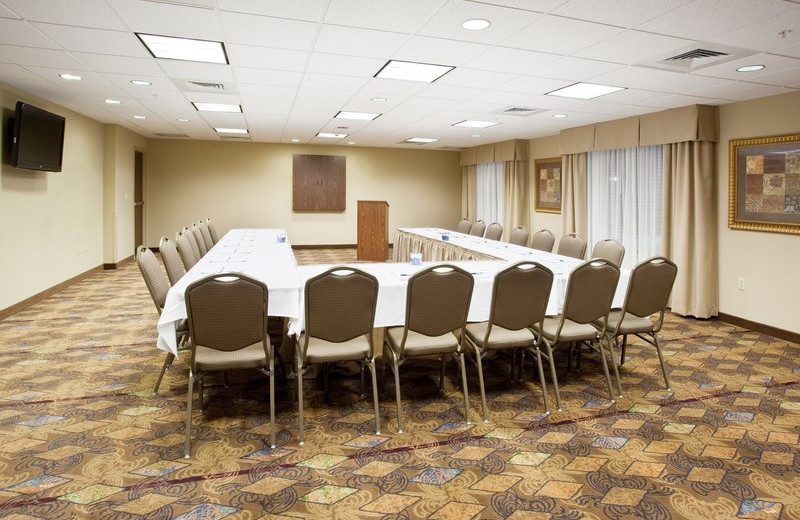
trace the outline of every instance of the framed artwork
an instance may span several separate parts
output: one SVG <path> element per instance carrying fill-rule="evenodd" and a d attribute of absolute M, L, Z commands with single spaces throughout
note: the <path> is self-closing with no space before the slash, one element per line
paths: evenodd
<path fill-rule="evenodd" d="M 734 229 L 800 234 L 800 134 L 792 134 L 755 138 L 729 140 L 729 201 L 728 222 L 729 228 Z"/>
<path fill-rule="evenodd" d="M 534 172 L 535 184 L 535 201 L 534 205 L 535 211 L 554 213 L 561 213 L 562 191 L 562 161 L 560 157 L 555 158 L 541 159 L 535 160 Z"/>

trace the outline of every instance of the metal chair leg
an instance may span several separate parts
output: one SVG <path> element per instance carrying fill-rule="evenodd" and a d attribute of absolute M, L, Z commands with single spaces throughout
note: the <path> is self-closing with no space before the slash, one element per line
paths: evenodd
<path fill-rule="evenodd" d="M 380 435 L 380 423 L 379 404 L 377 384 L 377 380 L 375 363 L 374 359 L 370 359 L 372 360 L 367 361 L 368 367 L 370 371 L 372 379 L 372 386 L 374 407 L 375 415 L 375 419 L 376 435 Z"/>
<path fill-rule="evenodd" d="M 186 430 L 186 436 L 184 450 L 185 454 L 184 455 L 185 458 L 190 458 L 191 442 L 192 409 L 194 378 L 193 372 L 190 367 L 187 396 L 187 407 Z"/>
<path fill-rule="evenodd" d="M 302 361 L 298 355 L 296 363 L 296 376 L 298 387 L 298 412 L 299 434 L 299 445 L 304 446 L 304 424 L 303 401 L 303 378 Z"/>
<path fill-rule="evenodd" d="M 547 349 L 547 356 L 549 363 L 551 372 L 551 376 L 553 383 L 555 391 L 557 406 L 557 411 L 562 411 L 562 404 L 561 400 L 560 393 L 553 355 L 551 346 L 546 340 L 544 343 Z"/>
<path fill-rule="evenodd" d="M 672 392 L 671 386 L 667 374 L 664 362 L 662 351 L 656 333 L 652 333 L 652 335 L 659 359 L 661 367 L 667 390 Z"/>
<path fill-rule="evenodd" d="M 549 399 L 546 386 L 545 378 L 541 356 L 541 352 L 537 345 L 536 352 L 536 359 L 541 388 L 542 388 L 543 399 L 544 401 L 546 414 L 551 414 Z"/>
<path fill-rule="evenodd" d="M 269 406 L 270 410 L 270 428 L 271 426 L 270 444 L 272 449 L 276 449 L 276 433 L 275 410 L 275 365 L 274 356 L 270 356 L 269 361 L 269 374 L 270 396 L 270 402 Z"/>
<path fill-rule="evenodd" d="M 398 429 L 398 433 L 403 433 L 402 420 L 402 415 L 401 398 L 400 391 L 399 368 L 398 361 L 393 351 L 392 354 L 392 359 L 393 363 L 392 368 L 394 373 L 396 396 L 397 411 Z"/>
<path fill-rule="evenodd" d="M 603 369 L 606 380 L 611 402 L 615 402 L 615 398 L 609 373 L 607 359 L 606 360 L 605 350 L 603 346 L 603 341 L 601 340 L 599 344 L 599 352 L 601 359 Z M 614 362 L 612 358 L 612 363 Z"/>
<path fill-rule="evenodd" d="M 173 355 L 170 351 L 166 356 L 165 360 L 160 373 L 158 377 L 153 391 L 153 395 L 157 395 L 161 383 L 166 370 L 170 367 L 175 358 L 174 353 Z"/>
<path fill-rule="evenodd" d="M 462 379 L 464 400 L 465 408 L 465 414 L 466 424 L 471 424 L 471 421 L 469 407 L 469 400 L 467 382 L 466 369 L 465 364 L 464 357 L 463 353 L 459 352 L 455 354 L 458 359 L 461 372 Z"/>
<path fill-rule="evenodd" d="M 483 423 L 489 423 L 488 417 L 487 404 L 485 392 L 485 388 L 482 367 L 481 354 L 478 348 L 474 347 L 476 365 L 478 370 L 479 384 L 481 394 L 481 398 L 483 414 Z M 465 387 L 465 393 L 466 391 L 466 385 Z M 462 358 L 463 361 L 463 355 Z"/>

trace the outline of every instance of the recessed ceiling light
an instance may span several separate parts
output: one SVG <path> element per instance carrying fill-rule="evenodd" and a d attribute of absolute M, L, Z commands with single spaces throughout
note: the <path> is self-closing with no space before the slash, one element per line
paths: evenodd
<path fill-rule="evenodd" d="M 141 120 L 146 119 L 146 116 L 140 115 L 134 115 L 132 118 Z"/>
<path fill-rule="evenodd" d="M 78 81 L 83 80 L 81 76 L 66 73 L 58 75 L 63 79 L 73 81 Z"/>
<path fill-rule="evenodd" d="M 181 122 L 189 122 L 190 120 L 186 118 L 179 118 L 177 119 L 176 120 L 176 121 Z"/>
<path fill-rule="evenodd" d="M 382 67 L 374 77 L 385 79 L 394 79 L 432 83 L 456 67 L 450 66 L 420 63 L 394 60 L 390 60 Z"/>
<path fill-rule="evenodd" d="M 237 128 L 226 128 L 216 127 L 214 128 L 217 133 L 238 134 L 248 134 L 248 130 L 247 129 Z"/>
<path fill-rule="evenodd" d="M 223 42 L 154 35 L 150 34 L 136 33 L 137 36 L 155 58 L 160 58 L 190 61 L 224 64 L 229 64 Z"/>
<path fill-rule="evenodd" d="M 374 97 L 370 99 L 370 101 L 378 103 L 382 103 L 388 101 L 388 99 L 383 97 Z"/>
<path fill-rule="evenodd" d="M 490 21 L 483 19 L 471 19 L 464 21 L 461 25 L 463 29 L 476 31 L 485 29 L 490 26 Z"/>
<path fill-rule="evenodd" d="M 152 83 L 148 81 L 142 80 L 131 80 L 130 83 L 134 85 L 141 86 L 148 86 L 152 85 Z"/>
<path fill-rule="evenodd" d="M 105 99 L 105 103 L 108 104 L 118 104 L 122 103 L 118 100 L 112 99 Z"/>
<path fill-rule="evenodd" d="M 235 104 L 206 103 L 197 102 L 192 102 L 197 111 L 220 112 L 241 113 L 242 111 L 241 105 Z"/>
<path fill-rule="evenodd" d="M 317 137 L 330 138 L 344 138 L 348 136 L 348 135 L 349 134 L 343 133 L 320 132 L 316 134 Z"/>
<path fill-rule="evenodd" d="M 766 67 L 763 65 L 750 65 L 746 66 L 743 66 L 736 69 L 739 72 L 752 72 L 764 69 Z"/>
<path fill-rule="evenodd" d="M 626 89 L 624 87 L 620 87 L 595 84 L 579 82 L 569 86 L 546 93 L 546 95 L 551 95 L 563 97 L 582 99 L 591 99 L 615 92 Z"/>
<path fill-rule="evenodd" d="M 411 137 L 413 138 L 406 139 L 404 142 L 413 143 L 430 143 L 438 141 L 438 139 L 432 138 Z"/>
<path fill-rule="evenodd" d="M 465 120 L 451 125 L 454 126 L 469 128 L 486 128 L 500 124 L 499 122 L 493 122 L 474 120 Z"/>
<path fill-rule="evenodd" d="M 566 118 L 567 116 L 567 114 L 555 114 L 551 117 L 556 118 Z"/>
<path fill-rule="evenodd" d="M 375 119 L 381 115 L 380 113 L 352 112 L 354 111 L 340 111 L 333 117 L 339 119 L 362 120 L 368 120 L 370 121 Z"/>
<path fill-rule="evenodd" d="M 291 139 L 291 142 L 300 142 L 300 140 L 298 139 Z"/>
<path fill-rule="evenodd" d="M 348 141 L 347 144 L 349 145 L 353 145 L 357 143 L 353 141 L 352 141 Z"/>
<path fill-rule="evenodd" d="M 471 137 L 475 138 L 479 138 L 482 136 L 479 134 L 472 134 Z"/>

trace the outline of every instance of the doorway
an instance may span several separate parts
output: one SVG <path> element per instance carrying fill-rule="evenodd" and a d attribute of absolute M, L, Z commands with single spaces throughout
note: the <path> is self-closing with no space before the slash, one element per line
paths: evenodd
<path fill-rule="evenodd" d="M 134 248 L 134 255 L 137 248 L 143 244 L 143 172 L 144 156 L 143 152 L 135 151 L 134 180 L 134 237 L 135 241 Z"/>

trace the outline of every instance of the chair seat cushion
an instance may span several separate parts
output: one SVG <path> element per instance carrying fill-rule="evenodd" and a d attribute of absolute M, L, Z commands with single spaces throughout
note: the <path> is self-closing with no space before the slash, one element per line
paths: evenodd
<path fill-rule="evenodd" d="M 570 320 L 565 320 L 557 342 L 569 342 L 591 340 L 597 338 L 598 330 L 591 324 L 580 324 Z M 543 320 L 541 328 L 544 337 L 551 342 L 555 340 L 555 336 L 558 330 L 558 326 L 561 320 L 560 316 L 547 317 Z M 534 330 L 538 332 L 539 328 L 535 326 Z"/>
<path fill-rule="evenodd" d="M 621 335 L 635 333 L 652 332 L 655 325 L 648 317 L 639 317 L 630 313 L 626 313 L 620 324 L 619 322 L 622 314 L 622 310 L 618 309 L 610 312 L 608 322 L 608 330 L 613 335 Z M 613 329 L 616 327 L 618 330 Z"/>
<path fill-rule="evenodd" d="M 440 336 L 427 336 L 423 334 L 409 330 L 404 349 L 404 356 L 415 356 L 438 355 L 457 351 L 459 346 L 458 340 L 453 333 L 449 332 Z M 386 330 L 386 340 L 394 352 L 399 353 L 402 342 L 404 327 L 393 327 Z"/>
<path fill-rule="evenodd" d="M 334 362 L 339 361 L 362 360 L 367 358 L 369 354 L 369 341 L 366 335 L 362 335 L 347 341 L 339 343 L 331 342 L 318 338 L 310 337 L 305 362 L 309 364 Z M 305 341 L 305 334 L 302 333 L 297 343 L 297 348 L 301 348 Z"/>
<path fill-rule="evenodd" d="M 264 348 L 262 342 L 258 342 L 241 349 L 233 351 L 222 351 L 213 349 L 199 345 L 196 347 L 195 362 L 198 371 L 210 371 L 244 369 L 266 367 L 268 364 Z"/>
<path fill-rule="evenodd" d="M 496 324 L 492 326 L 489 341 L 489 345 L 484 345 L 484 340 L 489 322 L 481 322 L 477 323 L 468 323 L 465 330 L 468 338 L 476 345 L 482 349 L 505 349 L 532 346 L 535 340 L 534 334 L 528 329 L 512 330 L 501 327 Z"/>

